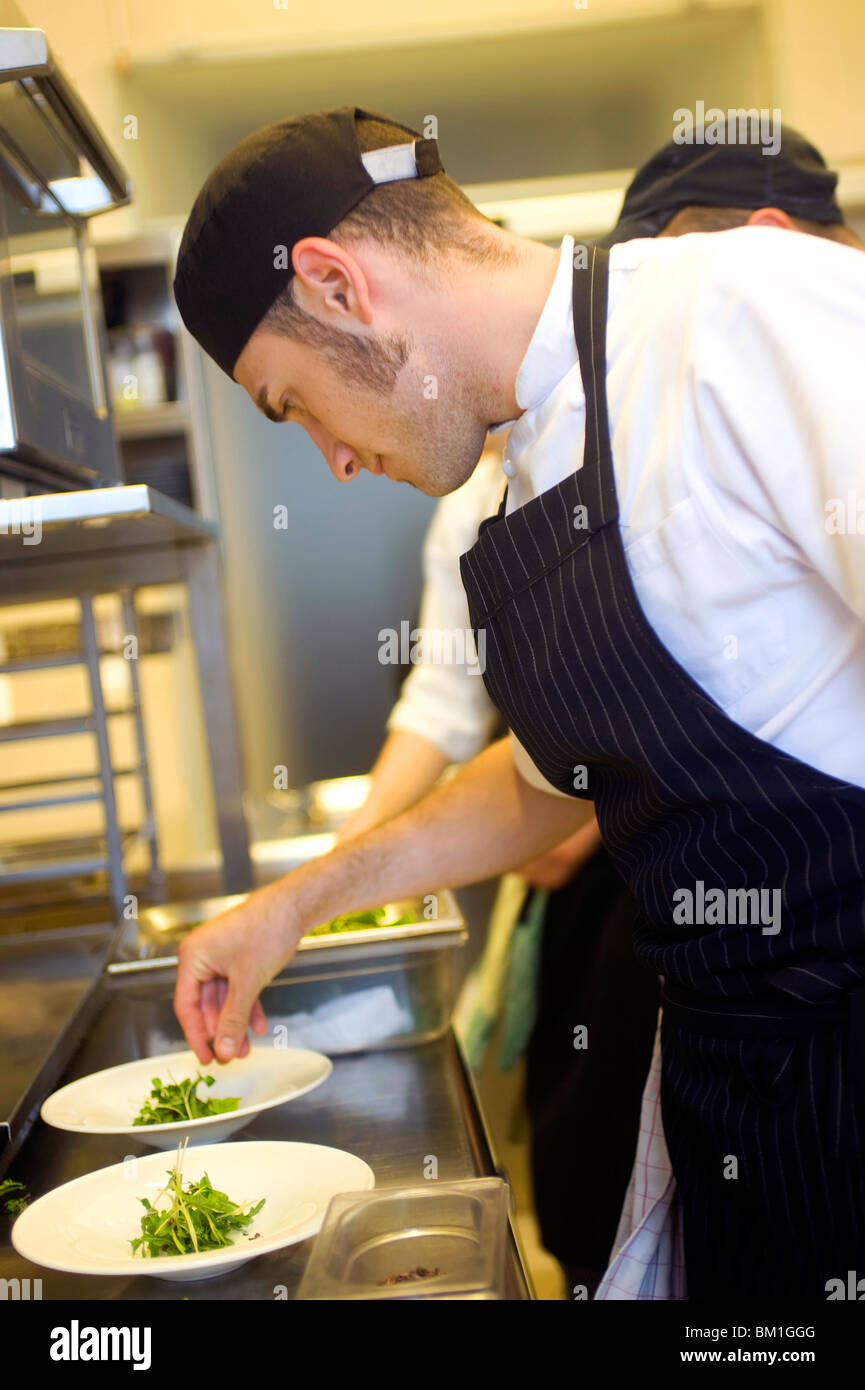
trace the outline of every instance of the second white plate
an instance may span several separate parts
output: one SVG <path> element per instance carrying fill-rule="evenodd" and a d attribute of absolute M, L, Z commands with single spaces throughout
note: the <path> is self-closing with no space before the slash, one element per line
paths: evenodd
<path fill-rule="evenodd" d="M 41 1107 L 42 1120 L 56 1128 L 79 1133 L 130 1136 L 154 1148 L 171 1149 L 186 1137 L 190 1146 L 223 1140 L 242 1128 L 260 1112 L 297 1098 L 323 1083 L 332 1074 L 332 1063 L 326 1056 L 313 1050 L 254 1046 L 247 1057 L 224 1064 L 213 1062 L 202 1066 L 191 1050 L 145 1058 L 97 1072 L 73 1082 L 50 1095 Z M 213 1087 L 200 1086 L 197 1094 L 202 1098 L 240 1096 L 239 1108 L 228 1113 L 170 1124 L 137 1126 L 132 1123 L 150 1092 L 153 1078 L 178 1082 L 192 1078 L 199 1072 L 216 1078 Z"/>

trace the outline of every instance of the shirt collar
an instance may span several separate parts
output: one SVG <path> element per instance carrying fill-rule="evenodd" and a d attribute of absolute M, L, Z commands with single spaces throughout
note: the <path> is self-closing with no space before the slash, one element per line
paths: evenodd
<path fill-rule="evenodd" d="M 557 271 L 542 312 L 516 377 L 515 396 L 518 406 L 525 411 L 535 410 L 556 387 L 574 364 L 576 351 L 572 327 L 572 290 L 574 238 L 568 234 L 563 238 Z"/>

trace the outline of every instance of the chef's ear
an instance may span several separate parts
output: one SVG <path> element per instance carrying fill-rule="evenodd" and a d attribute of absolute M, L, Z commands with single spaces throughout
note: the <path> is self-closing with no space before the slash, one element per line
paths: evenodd
<path fill-rule="evenodd" d="M 306 237 L 297 242 L 292 249 L 292 265 L 295 273 L 294 298 L 299 307 L 323 322 L 353 318 L 367 325 L 372 322 L 373 316 L 367 279 L 354 256 L 334 242 L 321 237 Z"/>
<path fill-rule="evenodd" d="M 747 226 L 762 226 L 777 227 L 788 230 L 796 230 L 795 225 L 787 213 L 780 209 L 773 207 L 766 207 L 755 210 L 748 219 Z"/>

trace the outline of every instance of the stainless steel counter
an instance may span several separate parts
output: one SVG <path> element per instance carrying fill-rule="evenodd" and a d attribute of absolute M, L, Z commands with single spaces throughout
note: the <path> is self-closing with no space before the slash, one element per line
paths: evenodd
<path fill-rule="evenodd" d="M 71 931 L 47 931 L 30 939 L 0 936 L 0 1167 L 6 1162 L 9 1153 L 43 1098 L 39 1087 L 53 1089 L 56 1079 L 87 1027 L 88 998 L 96 989 L 111 931 L 98 927 Z"/>
<path fill-rule="evenodd" d="M 317 1142 L 351 1150 L 372 1165 L 378 1187 L 423 1183 L 430 1156 L 436 1157 L 440 1181 L 491 1175 L 497 1172 L 476 1098 L 452 1033 L 419 1046 L 336 1057 L 332 1076 L 320 1089 L 258 1117 L 239 1137 Z M 309 1241 L 259 1258 L 219 1279 L 177 1285 L 142 1276 L 134 1279 L 78 1277 L 40 1268 L 21 1259 L 10 1245 L 8 1220 L 0 1220 L 0 1278 L 41 1278 L 43 1299 L 100 1300 L 244 1299 L 273 1300 L 283 1286 L 289 1298 L 294 1296 L 313 1242 Z M 91 1002 L 87 1032 L 62 1074 L 45 1088 L 47 1092 L 80 1076 L 142 1055 L 140 1040 L 158 1031 L 183 1041 L 171 1007 L 169 981 L 130 981 L 104 978 Z M 84 1138 L 48 1128 L 37 1119 L 5 1175 L 26 1183 L 33 1198 L 84 1173 L 121 1161 L 128 1155 L 152 1152 L 141 1145 L 108 1137 Z M 509 1243 L 509 1298 L 522 1299 L 532 1296 L 513 1236 Z"/>

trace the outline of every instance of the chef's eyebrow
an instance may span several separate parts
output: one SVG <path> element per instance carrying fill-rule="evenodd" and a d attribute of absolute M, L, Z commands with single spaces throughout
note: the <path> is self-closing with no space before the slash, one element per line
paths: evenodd
<path fill-rule="evenodd" d="M 284 416 L 274 411 L 267 401 L 267 386 L 265 385 L 260 388 L 256 400 L 257 406 L 268 419 L 276 423 L 282 422 Z"/>

